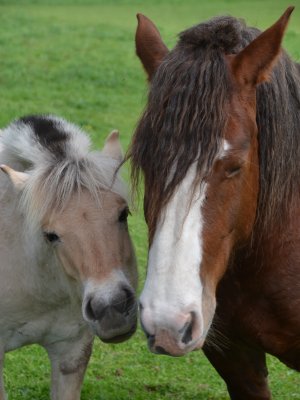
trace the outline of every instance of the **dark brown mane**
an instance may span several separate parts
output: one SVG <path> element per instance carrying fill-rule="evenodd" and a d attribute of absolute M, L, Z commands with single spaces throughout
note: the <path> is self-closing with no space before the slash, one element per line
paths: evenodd
<path fill-rule="evenodd" d="M 148 196 L 145 200 L 145 213 L 151 230 L 160 211 L 171 197 L 176 187 L 182 180 L 193 162 L 197 162 L 199 176 L 203 176 L 210 168 L 219 150 L 228 115 L 228 105 L 231 94 L 231 85 L 223 54 L 237 53 L 255 38 L 260 32 L 256 29 L 246 27 L 243 22 L 232 17 L 218 17 L 189 29 L 180 34 L 179 42 L 163 61 L 152 80 L 147 107 L 137 127 L 128 155 L 132 162 L 132 176 L 134 187 L 137 187 L 141 170 L 144 175 Z M 300 135 L 298 134 L 300 125 L 300 78 L 299 69 L 284 52 L 273 73 L 271 82 L 260 85 L 257 91 L 257 120 L 259 132 L 260 187 L 258 215 L 265 228 L 273 222 L 278 223 L 286 214 L 294 193 L 299 190 L 300 174 Z"/>

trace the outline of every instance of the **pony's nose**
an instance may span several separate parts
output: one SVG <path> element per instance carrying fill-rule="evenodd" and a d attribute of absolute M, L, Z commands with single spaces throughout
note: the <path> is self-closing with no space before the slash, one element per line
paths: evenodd
<path fill-rule="evenodd" d="M 130 288 L 124 286 L 110 299 L 109 303 L 105 302 L 100 298 L 96 296 L 91 297 L 86 303 L 84 313 L 87 320 L 92 321 L 96 321 L 100 322 L 103 318 L 111 316 L 113 318 L 114 315 L 120 315 L 127 316 L 135 305 L 135 296 L 133 292 Z"/>
<path fill-rule="evenodd" d="M 84 311 L 84 315 L 87 320 L 90 321 L 99 321 L 104 317 L 106 309 L 107 309 L 107 303 L 104 302 L 99 299 L 91 297 L 86 303 Z"/>
<path fill-rule="evenodd" d="M 112 307 L 118 312 L 125 315 L 129 313 L 132 308 L 135 304 L 135 296 L 132 290 L 128 287 L 123 287 L 118 294 L 111 302 L 111 307 Z"/>

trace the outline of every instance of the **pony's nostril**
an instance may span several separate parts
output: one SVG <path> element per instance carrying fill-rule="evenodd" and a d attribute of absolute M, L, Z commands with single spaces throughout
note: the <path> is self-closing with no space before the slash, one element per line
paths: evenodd
<path fill-rule="evenodd" d="M 192 341 L 193 337 L 194 318 L 194 316 L 192 312 L 192 317 L 191 321 L 186 323 L 182 329 L 183 335 L 181 341 L 185 344 L 187 344 Z"/>
<path fill-rule="evenodd" d="M 134 293 L 130 289 L 122 287 L 122 290 L 118 290 L 117 295 L 109 302 L 108 302 L 101 298 L 93 295 L 85 302 L 84 315 L 85 319 L 90 322 L 96 321 L 98 322 L 102 321 L 104 317 L 111 320 L 115 319 L 117 320 L 120 316 L 121 313 L 125 317 L 130 314 L 130 316 L 135 307 L 135 297 Z"/>
<path fill-rule="evenodd" d="M 96 318 L 93 310 L 92 307 L 91 303 L 91 299 L 89 299 L 86 304 L 85 308 L 85 312 L 86 316 L 88 319 L 93 321 L 97 319 Z"/>
<path fill-rule="evenodd" d="M 134 306 L 135 302 L 135 298 L 134 294 L 131 290 L 127 288 L 123 288 L 120 292 L 118 296 L 114 299 L 114 304 L 111 306 L 119 313 L 127 315 L 130 311 Z"/>
<path fill-rule="evenodd" d="M 135 303 L 136 303 L 135 296 L 132 290 L 128 289 L 124 289 L 124 290 L 126 294 L 127 303 L 126 306 L 127 306 L 126 309 L 128 311 L 130 311 L 131 308 L 134 307 Z"/>
<path fill-rule="evenodd" d="M 96 299 L 90 298 L 87 302 L 85 308 L 85 313 L 88 320 L 92 321 L 96 321 L 96 320 L 100 321 L 103 317 L 107 309 L 107 306 L 103 304 L 103 303 Z"/>

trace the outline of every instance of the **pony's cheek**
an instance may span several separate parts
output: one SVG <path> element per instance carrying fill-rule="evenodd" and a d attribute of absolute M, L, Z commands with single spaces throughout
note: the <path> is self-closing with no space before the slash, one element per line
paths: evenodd
<path fill-rule="evenodd" d="M 56 253 L 57 257 L 60 262 L 61 266 L 65 272 L 68 276 L 69 277 L 77 281 L 80 281 L 80 271 L 81 270 L 76 267 L 72 258 L 63 248 L 58 248 L 60 249 L 56 249 Z"/>

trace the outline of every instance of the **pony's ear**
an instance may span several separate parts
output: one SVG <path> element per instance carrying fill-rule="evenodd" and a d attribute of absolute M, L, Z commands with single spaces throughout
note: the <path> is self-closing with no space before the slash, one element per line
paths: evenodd
<path fill-rule="evenodd" d="M 151 20 L 145 16 L 141 14 L 137 14 L 138 24 L 136 32 L 135 40 L 136 44 L 136 52 L 142 63 L 148 75 L 149 82 L 161 62 L 168 52 L 168 49 L 162 40 L 160 34 L 158 30 Z"/>
<path fill-rule="evenodd" d="M 108 136 L 105 142 L 102 152 L 106 155 L 121 162 L 122 160 L 123 162 L 123 154 L 121 144 L 119 140 L 119 133 L 117 130 L 113 130 Z"/>
<path fill-rule="evenodd" d="M 295 7 L 289 7 L 274 25 L 262 33 L 237 55 L 229 56 L 233 73 L 238 82 L 244 85 L 254 86 L 267 80 L 280 53 L 283 36 L 291 14 Z"/>
<path fill-rule="evenodd" d="M 7 174 L 14 187 L 18 190 L 22 190 L 25 184 L 29 177 L 30 176 L 26 173 L 16 171 L 6 165 L 0 165 L 0 169 L 5 173 Z"/>

